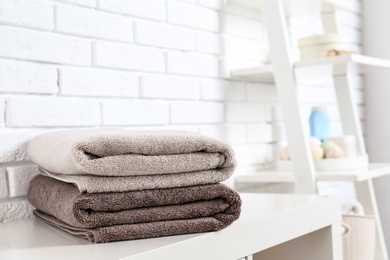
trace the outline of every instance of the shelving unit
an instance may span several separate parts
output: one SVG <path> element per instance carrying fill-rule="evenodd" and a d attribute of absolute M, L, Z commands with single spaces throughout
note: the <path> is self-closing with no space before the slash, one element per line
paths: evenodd
<path fill-rule="evenodd" d="M 237 183 L 295 183 L 295 193 L 317 193 L 317 181 L 350 181 L 354 183 L 357 198 L 362 204 L 367 214 L 374 215 L 376 220 L 376 246 L 375 259 L 389 260 L 387 252 L 372 179 L 390 175 L 390 164 L 369 164 L 367 168 L 344 171 L 320 172 L 315 171 L 306 133 L 298 94 L 297 79 L 301 77 L 312 77 L 304 70 L 311 68 L 321 68 L 319 72 L 325 75 L 332 75 L 344 134 L 357 136 L 358 155 L 367 155 L 359 118 L 352 93 L 350 76 L 352 72 L 364 73 L 367 69 L 390 69 L 390 61 L 356 54 L 331 57 L 293 62 L 291 52 L 291 45 L 286 24 L 286 15 L 291 15 L 321 11 L 321 6 L 326 9 L 325 15 L 334 20 L 336 16 L 334 11 L 339 8 L 347 9 L 354 12 L 354 7 L 340 3 L 334 0 L 266 0 L 258 1 L 246 0 L 242 1 L 230 0 L 250 7 L 259 8 L 260 1 L 270 45 L 272 65 L 267 65 L 251 68 L 245 68 L 233 71 L 230 75 L 235 78 L 264 82 L 274 82 L 276 87 L 283 117 L 292 160 L 293 171 L 289 172 L 272 169 L 245 175 L 241 175 L 236 178 Z M 337 32 L 336 20 L 332 26 L 324 26 L 324 32 Z M 323 11 L 322 20 L 326 19 Z"/>

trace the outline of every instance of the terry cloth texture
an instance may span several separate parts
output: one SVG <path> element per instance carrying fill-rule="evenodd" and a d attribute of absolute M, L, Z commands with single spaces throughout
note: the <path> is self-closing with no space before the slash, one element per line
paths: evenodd
<path fill-rule="evenodd" d="M 90 240 L 94 242 L 106 242 L 173 235 L 220 230 L 229 225 L 239 217 L 241 202 L 239 195 L 234 191 L 222 184 L 215 184 L 178 188 L 106 193 L 80 194 L 78 189 L 72 184 L 66 183 L 44 176 L 38 175 L 31 181 L 28 193 L 28 198 L 31 204 L 38 209 L 34 213 L 43 220 L 68 232 Z"/>
<path fill-rule="evenodd" d="M 211 170 L 178 174 L 143 175 L 139 176 L 116 176 L 110 177 L 104 176 L 82 175 L 69 175 L 55 174 L 42 169 L 40 169 L 41 174 L 61 181 L 75 184 L 81 193 L 119 192 L 139 190 L 157 189 L 192 186 L 216 183 L 223 181 L 228 177 L 226 176 L 231 176 L 232 168 L 225 168 L 220 170 Z"/>
<path fill-rule="evenodd" d="M 224 172 L 226 179 L 231 175 L 236 165 L 232 148 L 223 142 L 196 133 L 181 131 L 156 131 L 146 132 L 111 129 L 95 129 L 91 130 L 65 131 L 47 133 L 30 140 L 27 147 L 28 155 L 31 160 L 49 172 L 66 175 L 75 175 L 118 176 L 153 175 L 207 171 Z"/>

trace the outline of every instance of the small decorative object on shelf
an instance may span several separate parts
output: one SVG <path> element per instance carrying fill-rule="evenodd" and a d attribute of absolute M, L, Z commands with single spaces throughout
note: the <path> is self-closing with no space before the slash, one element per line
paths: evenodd
<path fill-rule="evenodd" d="M 329 116 L 324 106 L 313 106 L 312 109 L 309 120 L 310 126 L 310 135 L 317 138 L 322 141 L 330 136 L 330 121 Z"/>
<path fill-rule="evenodd" d="M 300 55 L 302 60 L 331 56 L 344 54 L 347 52 L 349 53 L 351 49 L 351 41 L 347 35 L 339 34 L 323 34 L 317 35 L 302 38 L 298 40 L 298 44 L 300 51 Z"/>
<path fill-rule="evenodd" d="M 357 169 L 365 169 L 368 165 L 368 158 L 367 154 L 359 155 L 357 152 L 356 137 L 352 135 L 345 136 L 327 138 L 322 143 L 317 137 L 309 137 L 309 145 L 315 168 L 318 171 L 335 171 Z M 289 147 L 285 146 L 280 153 L 280 159 L 277 163 L 278 170 L 283 171 L 292 171 L 292 159 L 289 151 Z"/>

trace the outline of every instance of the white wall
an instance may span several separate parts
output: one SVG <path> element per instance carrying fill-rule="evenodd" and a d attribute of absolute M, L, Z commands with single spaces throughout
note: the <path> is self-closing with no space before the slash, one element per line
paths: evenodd
<path fill-rule="evenodd" d="M 261 12 L 227 3 L 227 0 L 92 0 L 0 0 L 0 222 L 31 216 L 31 209 L 25 197 L 29 181 L 36 175 L 36 167 L 27 158 L 25 148 L 26 141 L 41 133 L 63 129 L 110 127 L 151 129 L 156 128 L 177 128 L 195 131 L 221 139 L 233 145 L 240 166 L 236 174 L 248 172 L 273 162 L 275 149 L 284 135 L 278 115 L 277 101 L 274 86 L 228 79 L 231 69 L 257 65 L 269 61 L 266 33 L 261 18 Z M 303 84 L 302 98 L 309 104 L 326 101 L 333 117 L 335 133 L 340 130 L 334 96 L 329 78 L 320 78 Z M 293 38 L 320 32 L 319 17 L 304 17 L 289 20 Z M 360 45 L 360 14 L 342 13 L 343 29 L 354 38 L 358 49 Z M 335 183 L 321 186 L 323 193 L 345 193 L 347 186 Z M 358 86 L 355 93 L 359 98 L 364 94 Z M 363 110 L 363 104 L 360 99 L 359 104 Z"/>
<path fill-rule="evenodd" d="M 366 113 L 367 145 L 370 156 L 370 160 L 376 162 L 390 162 L 390 154 L 389 150 L 390 144 L 390 117 L 387 116 L 390 109 L 390 75 L 389 71 L 372 70 L 365 76 L 366 96 Z M 390 60 L 390 35 L 386 26 L 390 23 L 390 19 L 388 13 L 390 9 L 390 2 L 387 0 L 364 0 L 364 21 L 363 25 L 364 33 L 364 49 L 366 54 L 372 56 Z M 390 182 L 390 177 L 386 176 L 376 180 L 374 183 L 386 242 L 389 253 L 390 237 L 390 210 L 388 203 L 390 196 L 389 190 Z"/>

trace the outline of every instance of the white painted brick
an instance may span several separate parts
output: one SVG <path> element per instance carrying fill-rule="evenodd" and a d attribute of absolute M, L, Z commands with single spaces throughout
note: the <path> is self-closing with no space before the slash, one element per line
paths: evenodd
<path fill-rule="evenodd" d="M 334 103 L 336 102 L 336 98 L 334 88 L 312 87 L 299 87 L 299 94 L 300 100 L 304 103 L 320 103 L 318 104 Z"/>
<path fill-rule="evenodd" d="M 163 72 L 165 69 L 165 64 L 164 55 L 162 51 L 157 50 L 149 48 L 139 47 L 131 45 L 111 43 L 105 42 L 96 42 L 94 48 L 94 65 L 100 67 L 107 67 L 134 70 L 150 71 Z"/>
<path fill-rule="evenodd" d="M 244 145 L 233 145 L 233 148 L 235 152 L 238 164 L 238 166 L 242 166 L 258 164 L 266 164 L 272 162 L 273 158 L 273 150 L 272 145 L 264 144 L 248 144 Z"/>
<path fill-rule="evenodd" d="M 6 169 L 8 178 L 9 186 L 9 191 L 10 197 L 14 197 L 27 195 L 27 192 L 29 184 L 32 179 L 39 174 L 38 167 L 35 165 L 30 165 L 28 166 L 10 167 Z"/>
<path fill-rule="evenodd" d="M 166 9 L 164 0 L 99 0 L 99 8 L 101 9 L 128 15 L 144 18 L 158 20 L 166 20 Z"/>
<path fill-rule="evenodd" d="M 218 58 L 207 55 L 189 53 L 169 52 L 167 55 L 167 69 L 168 73 L 200 76 L 211 77 L 219 77 L 219 62 Z"/>
<path fill-rule="evenodd" d="M 223 103 L 211 102 L 175 102 L 171 104 L 171 124 L 201 124 L 222 123 L 224 115 L 224 107 Z"/>
<path fill-rule="evenodd" d="M 202 79 L 200 85 L 201 83 L 201 98 L 205 100 L 214 100 L 221 101 L 225 100 L 226 90 L 228 83 L 227 81 L 218 80 L 210 79 Z"/>
<path fill-rule="evenodd" d="M 180 77 L 162 76 L 141 76 L 141 97 L 148 98 L 158 98 L 181 99 L 187 99 L 194 100 L 199 98 L 200 94 L 200 84 L 198 80 L 194 79 L 184 78 Z"/>
<path fill-rule="evenodd" d="M 242 101 L 246 100 L 247 94 L 246 96 L 246 92 L 245 83 L 241 82 L 229 82 L 229 83 L 226 89 L 226 100 L 229 101 Z"/>
<path fill-rule="evenodd" d="M 248 143 L 268 143 L 276 141 L 274 137 L 274 130 L 272 125 L 270 124 L 251 124 L 247 126 Z"/>
<path fill-rule="evenodd" d="M 216 10 L 220 10 L 222 7 L 222 5 L 221 1 L 223 0 L 199 0 L 198 3 L 202 6 L 208 7 Z"/>
<path fill-rule="evenodd" d="M 48 94 L 53 94 L 58 92 L 57 81 L 57 71 L 55 67 L 36 63 L 21 62 L 17 61 L 5 60 L 0 60 L 0 92 L 5 93 L 25 93 Z"/>
<path fill-rule="evenodd" d="M 197 125 L 165 125 L 163 126 L 157 126 L 147 127 L 151 130 L 162 130 L 160 129 L 167 130 L 179 130 L 190 131 L 198 134 L 199 130 Z"/>
<path fill-rule="evenodd" d="M 130 18 L 120 15 L 97 11 L 79 7 L 60 5 L 62 6 L 56 6 L 56 30 L 60 32 L 68 33 L 77 35 L 108 39 L 130 42 L 133 41 L 133 22 Z"/>
<path fill-rule="evenodd" d="M 322 32 L 322 24 L 321 19 L 319 13 L 318 15 L 314 15 L 310 14 L 311 15 L 297 16 L 291 16 L 287 19 L 289 27 L 295 30 L 298 30 L 312 33 L 314 34 L 315 32 L 320 33 Z"/>
<path fill-rule="evenodd" d="M 35 31 L 2 26 L 4 27 L 0 27 L 0 56 L 28 60 L 79 65 L 91 65 L 91 47 L 90 42 L 83 40 L 70 37 L 57 35 L 50 33 L 39 32 Z"/>
<path fill-rule="evenodd" d="M 0 127 L 4 127 L 5 125 L 5 116 L 4 118 L 5 112 L 5 100 L 4 98 L 0 98 Z"/>
<path fill-rule="evenodd" d="M 265 106 L 258 102 L 228 102 L 226 105 L 226 121 L 233 123 L 242 123 L 249 122 L 247 123 L 259 122 L 263 122 L 266 120 L 265 115 Z"/>
<path fill-rule="evenodd" d="M 254 83 L 248 83 L 246 84 L 247 96 L 247 100 L 252 101 L 258 101 L 270 103 L 277 103 L 278 101 L 277 93 L 275 85 L 266 84 Z"/>
<path fill-rule="evenodd" d="M 244 125 L 215 125 L 211 126 L 200 126 L 200 133 L 226 142 L 232 144 L 241 144 L 246 143 L 246 136 L 247 138 L 246 130 L 246 126 Z"/>
<path fill-rule="evenodd" d="M 246 53 L 245 46 L 245 39 L 238 37 L 225 35 L 223 38 L 223 54 L 227 56 L 234 57 L 245 58 Z"/>
<path fill-rule="evenodd" d="M 66 3 L 77 5 L 91 7 L 96 7 L 96 0 L 52 0 L 54 1 Z"/>
<path fill-rule="evenodd" d="M 240 36 L 250 38 L 254 38 L 260 40 L 265 41 L 265 28 L 264 24 L 256 20 L 246 18 L 234 15 L 224 14 L 222 17 L 222 31 L 228 34 Z"/>
<path fill-rule="evenodd" d="M 253 60 L 260 61 L 267 63 L 271 63 L 269 47 L 267 42 L 250 40 L 245 40 L 245 58 Z"/>
<path fill-rule="evenodd" d="M 61 68 L 59 71 L 59 78 L 60 94 L 63 95 L 86 96 L 102 96 L 125 97 L 134 97 L 138 96 L 138 76 L 135 74 L 123 71 L 106 70 L 96 69 L 83 69 Z"/>
<path fill-rule="evenodd" d="M 235 15 L 240 16 L 244 15 L 243 14 L 243 9 L 245 9 L 245 7 L 240 5 L 235 4 L 231 4 L 230 1 L 231 0 L 224 0 L 223 7 L 223 11 L 226 13 Z"/>
<path fill-rule="evenodd" d="M 350 26 L 354 28 L 361 29 L 362 27 L 362 20 L 360 15 L 350 12 L 346 10 L 338 10 L 337 13 L 339 20 L 340 23 L 346 25 Z"/>
<path fill-rule="evenodd" d="M 8 24 L 30 27 L 49 30 L 53 29 L 54 25 L 54 16 L 53 5 L 44 1 L 30 0 L 31 1 L 15 0 L 0 0 L 0 22 Z"/>
<path fill-rule="evenodd" d="M 21 198 L 16 200 L 12 198 L 12 201 L 4 201 L 0 202 L 0 223 L 4 223 L 16 220 L 27 219 L 29 219 L 33 217 L 33 209 L 34 209 L 30 203 L 24 198 Z"/>
<path fill-rule="evenodd" d="M 61 98 L 47 97 L 43 98 L 39 97 L 30 97 L 28 98 L 11 98 L 7 99 L 6 112 L 6 125 L 10 127 L 35 127 L 39 126 L 43 127 L 64 126 L 94 126 L 100 124 L 100 110 L 98 101 L 93 101 L 68 98 Z"/>
<path fill-rule="evenodd" d="M 359 44 L 362 42 L 362 39 L 363 35 L 361 30 L 355 28 L 351 28 L 350 26 L 341 25 L 340 28 L 340 32 L 348 36 L 352 43 Z"/>
<path fill-rule="evenodd" d="M 169 120 L 169 107 L 168 103 L 161 101 L 130 100 L 116 100 L 112 101 L 106 101 L 102 103 L 103 125 L 116 125 L 120 126 L 131 125 L 161 125 L 168 124 Z"/>
<path fill-rule="evenodd" d="M 215 32 L 219 31 L 219 17 L 218 12 L 206 8 L 193 6 L 176 2 L 168 2 L 168 22 L 175 24 L 196 28 Z"/>
<path fill-rule="evenodd" d="M 137 43 L 140 43 L 146 45 L 182 50 L 196 50 L 196 35 L 194 31 L 175 26 L 159 23 L 154 22 L 136 21 L 136 31 L 135 29 Z"/>
<path fill-rule="evenodd" d="M 197 32 L 196 36 L 197 48 L 198 52 L 202 52 L 214 54 L 220 54 L 221 52 L 221 40 L 219 35 L 211 33 L 205 32 Z"/>
<path fill-rule="evenodd" d="M 0 169 L 0 199 L 8 197 L 8 188 L 6 172 L 4 169 Z"/>

